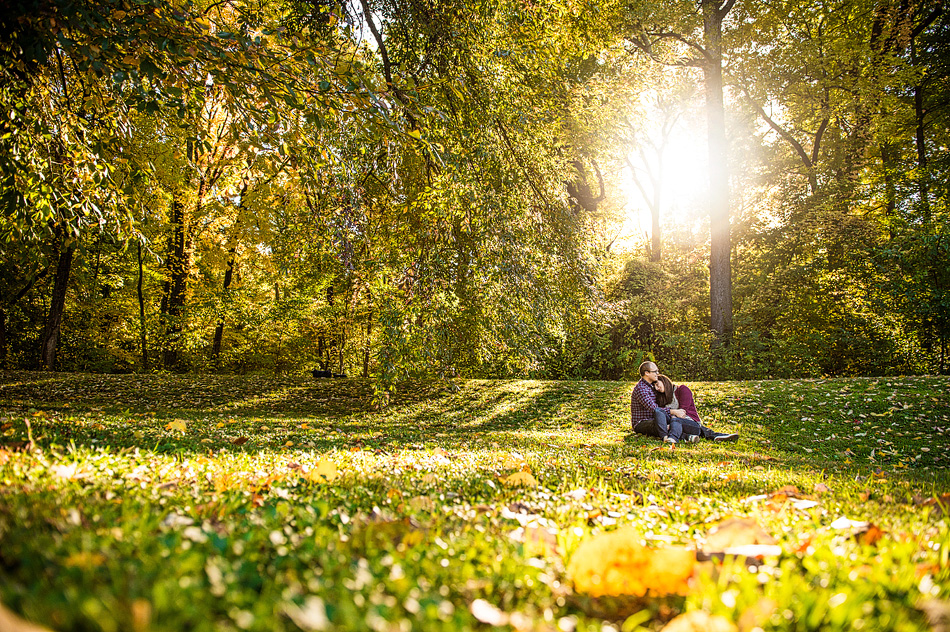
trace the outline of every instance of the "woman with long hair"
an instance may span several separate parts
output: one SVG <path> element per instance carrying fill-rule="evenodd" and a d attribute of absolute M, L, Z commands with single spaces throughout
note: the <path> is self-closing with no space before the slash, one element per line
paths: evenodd
<path fill-rule="evenodd" d="M 653 387 L 656 392 L 656 402 L 658 406 L 670 408 L 672 414 L 676 414 L 674 410 L 682 410 L 686 417 L 696 422 L 699 426 L 699 436 L 705 439 L 721 442 L 737 442 L 739 437 L 738 433 L 721 433 L 704 426 L 696 408 L 693 394 L 690 388 L 684 385 L 675 386 L 667 375 L 659 374 Z M 691 424 L 683 427 L 684 433 L 695 429 Z"/>

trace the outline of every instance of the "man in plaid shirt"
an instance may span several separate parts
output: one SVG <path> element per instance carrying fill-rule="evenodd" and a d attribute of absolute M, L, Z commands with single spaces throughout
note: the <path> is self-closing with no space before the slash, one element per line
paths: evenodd
<path fill-rule="evenodd" d="M 632 429 L 638 433 L 659 438 L 666 442 L 674 445 L 681 440 L 695 442 L 700 440 L 701 426 L 693 420 L 688 418 L 683 410 L 659 407 L 656 402 L 656 394 L 652 385 L 658 380 L 659 370 L 655 363 L 647 361 L 640 364 L 639 371 L 641 378 L 635 386 L 631 395 L 631 419 Z"/>

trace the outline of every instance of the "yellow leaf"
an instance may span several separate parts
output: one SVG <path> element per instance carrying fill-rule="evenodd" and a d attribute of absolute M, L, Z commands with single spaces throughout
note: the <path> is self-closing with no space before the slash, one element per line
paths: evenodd
<path fill-rule="evenodd" d="M 168 423 L 165 427 L 169 430 L 177 430 L 183 433 L 186 431 L 186 423 L 180 420 L 176 420 Z"/>
<path fill-rule="evenodd" d="M 294 444 L 294 442 L 292 441 L 288 441 L 283 445 L 286 447 L 292 447 Z"/>
<path fill-rule="evenodd" d="M 503 479 L 502 481 L 506 486 L 515 487 L 519 486 L 530 487 L 538 487 L 538 482 L 529 471 L 519 471 Z"/>
<path fill-rule="evenodd" d="M 738 628 L 729 620 L 719 615 L 712 615 L 701 610 L 694 610 L 678 616 L 672 620 L 663 628 L 663 632 L 737 632 Z"/>
<path fill-rule="evenodd" d="M 650 594 L 656 596 L 672 594 L 685 595 L 690 591 L 689 581 L 693 574 L 696 561 L 694 552 L 681 547 L 672 547 L 657 549 L 648 548 L 639 542 L 639 535 L 634 529 L 627 528 L 599 535 L 581 544 L 572 556 L 567 570 L 574 583 L 575 590 L 595 597 L 628 595 L 643 596 Z"/>
<path fill-rule="evenodd" d="M 408 132 L 408 135 L 416 139 L 421 139 L 421 132 L 418 130 L 412 130 Z"/>
<path fill-rule="evenodd" d="M 221 428 L 225 426 L 224 422 L 219 422 L 216 426 L 216 428 Z"/>
<path fill-rule="evenodd" d="M 315 482 L 331 482 L 338 477 L 338 471 L 336 465 L 328 459 L 324 458 L 309 473 L 310 479 Z"/>
<path fill-rule="evenodd" d="M 411 508 L 417 511 L 432 511 L 435 507 L 434 501 L 428 496 L 423 495 L 412 498 L 409 502 Z"/>
<path fill-rule="evenodd" d="M 9 632 L 50 632 L 49 628 L 38 626 L 20 617 L 11 611 L 0 605 L 0 629 Z"/>
<path fill-rule="evenodd" d="M 77 567 L 86 570 L 103 565 L 106 560 L 105 556 L 99 553 L 85 552 L 78 552 L 70 555 L 64 562 L 64 566 Z"/>

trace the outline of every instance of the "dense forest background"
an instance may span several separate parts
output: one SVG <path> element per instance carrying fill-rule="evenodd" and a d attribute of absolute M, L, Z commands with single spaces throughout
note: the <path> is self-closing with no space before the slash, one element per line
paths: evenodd
<path fill-rule="evenodd" d="M 631 379 L 648 356 L 678 380 L 947 372 L 950 327 L 950 217 L 947 206 L 950 165 L 950 19 L 940 0 L 654 0 L 215 0 L 4 0 L 0 14 L 0 367 L 105 372 L 301 372 L 320 369 L 391 383 L 407 377 L 528 377 L 570 379 Z"/>

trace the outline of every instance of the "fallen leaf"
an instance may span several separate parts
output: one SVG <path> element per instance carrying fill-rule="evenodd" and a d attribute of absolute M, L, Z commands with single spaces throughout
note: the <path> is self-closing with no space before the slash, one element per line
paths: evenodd
<path fill-rule="evenodd" d="M 706 543 L 703 549 L 706 553 L 726 553 L 738 547 L 744 547 L 750 545 L 762 545 L 773 546 L 777 543 L 774 538 L 761 527 L 753 518 L 732 517 L 724 520 L 711 528 L 706 537 Z"/>
<path fill-rule="evenodd" d="M 238 437 L 231 441 L 232 446 L 233 445 L 238 446 L 245 444 L 249 439 L 249 438 L 245 436 L 243 437 Z"/>
<path fill-rule="evenodd" d="M 319 461 L 316 467 L 309 471 L 309 479 L 314 482 L 331 482 L 338 477 L 338 471 L 336 465 L 328 459 L 324 458 Z"/>
<path fill-rule="evenodd" d="M 861 529 L 866 529 L 869 525 L 869 523 L 864 521 L 856 521 L 844 517 L 840 517 L 834 521 L 828 526 L 833 529 L 840 530 L 852 528 Z"/>
<path fill-rule="evenodd" d="M 495 606 L 482 599 L 476 599 L 470 606 L 470 612 L 479 622 L 494 626 L 502 626 L 507 625 L 509 619 L 508 615 Z"/>
<path fill-rule="evenodd" d="M 432 511 L 435 507 L 435 502 L 428 496 L 423 495 L 417 496 L 409 500 L 409 505 L 413 510 L 420 511 Z"/>
<path fill-rule="evenodd" d="M 861 545 L 873 546 L 884 537 L 886 532 L 881 529 L 872 523 L 863 530 L 855 533 L 855 538 Z"/>
<path fill-rule="evenodd" d="M 502 481 L 506 486 L 513 487 L 521 486 L 528 487 L 538 487 L 538 482 L 530 472 L 523 471 L 519 471 L 503 479 Z"/>
<path fill-rule="evenodd" d="M 694 552 L 681 547 L 649 548 L 640 543 L 638 533 L 633 529 L 627 528 L 597 536 L 582 543 L 572 556 L 567 570 L 574 583 L 575 590 L 595 597 L 628 595 L 643 596 L 650 594 L 658 596 L 671 594 L 684 595 L 690 591 L 689 581 L 693 574 L 696 561 Z"/>
<path fill-rule="evenodd" d="M 662 632 L 737 632 L 738 628 L 734 624 L 724 617 L 717 615 L 713 615 L 701 610 L 694 610 L 678 616 L 669 622 L 666 626 L 662 628 Z"/>
<path fill-rule="evenodd" d="M 527 556 L 543 556 L 558 555 L 558 542 L 556 530 L 537 526 L 529 525 L 530 526 L 520 527 L 508 535 L 512 540 L 524 544 L 525 552 Z"/>
<path fill-rule="evenodd" d="M 66 566 L 79 568 L 86 570 L 103 565 L 106 560 L 105 556 L 99 553 L 94 553 L 86 551 L 71 554 L 63 563 Z"/>
<path fill-rule="evenodd" d="M 752 632 L 758 629 L 760 630 L 764 628 L 766 623 L 778 607 L 778 603 L 768 598 L 759 600 L 759 602 L 742 612 L 737 623 L 740 632 Z"/>
<path fill-rule="evenodd" d="M 0 604 L 0 630 L 7 632 L 51 632 L 48 628 L 42 627 L 32 623 L 20 617 Z"/>
<path fill-rule="evenodd" d="M 165 428 L 169 430 L 177 430 L 183 433 L 186 432 L 186 425 L 184 421 L 179 420 L 175 420 L 166 424 Z"/>
<path fill-rule="evenodd" d="M 322 599 L 316 596 L 310 595 L 304 599 L 303 604 L 299 606 L 293 602 L 288 602 L 284 604 L 283 609 L 284 613 L 300 628 L 306 632 L 317 632 L 330 628 L 330 622 L 327 616 L 325 604 Z"/>

